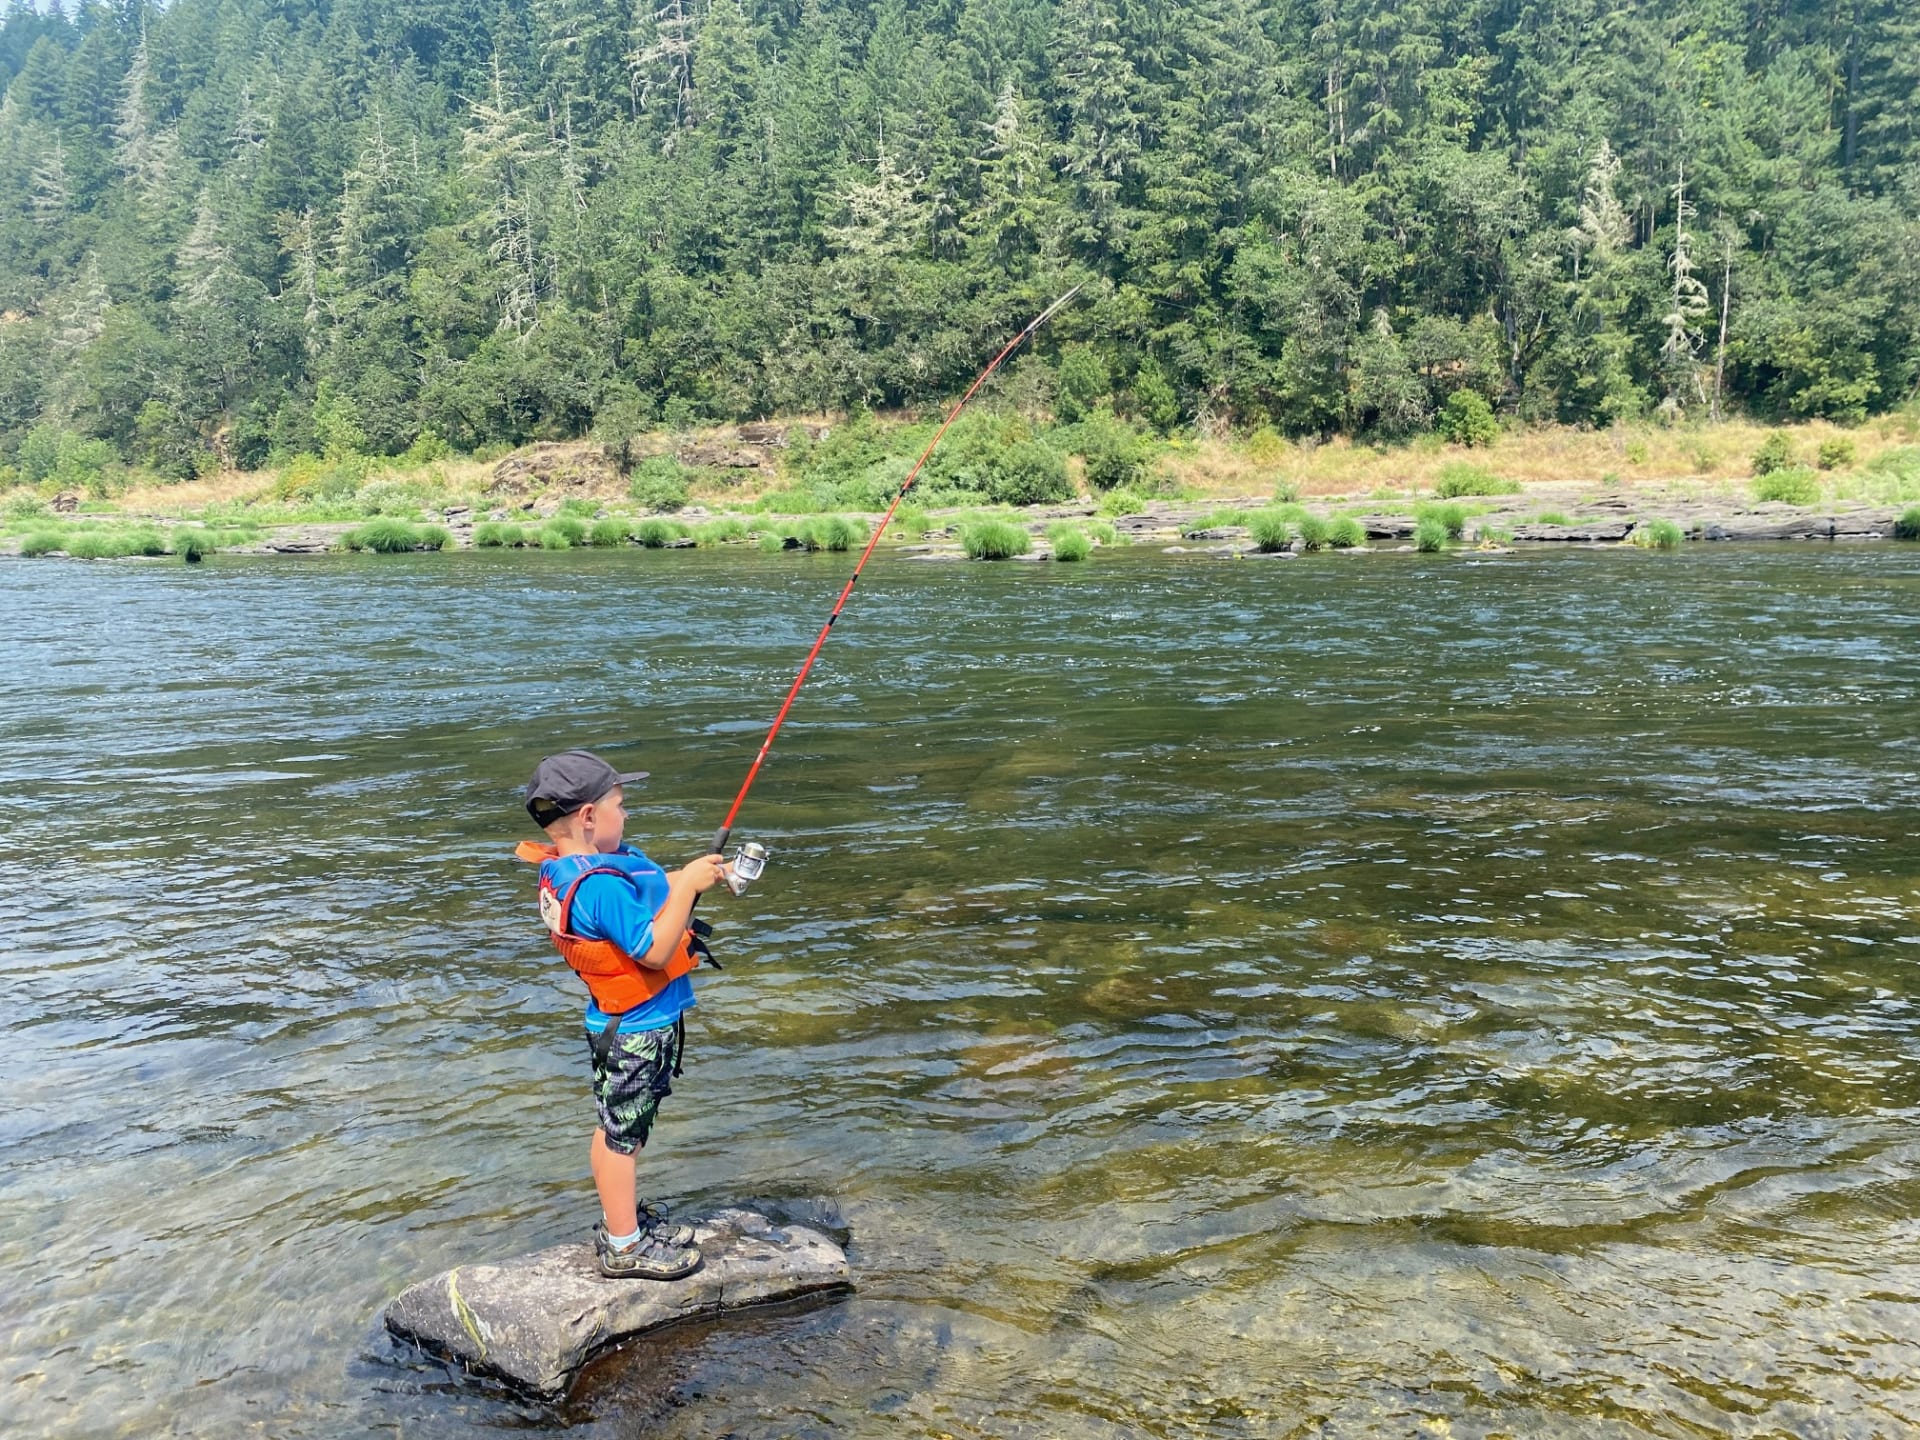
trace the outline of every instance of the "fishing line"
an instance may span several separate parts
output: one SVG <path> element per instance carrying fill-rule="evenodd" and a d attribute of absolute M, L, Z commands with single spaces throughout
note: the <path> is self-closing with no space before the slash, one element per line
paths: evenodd
<path fill-rule="evenodd" d="M 905 478 L 878 526 L 874 529 L 858 561 L 799 670 L 710 847 L 710 854 L 721 854 L 743 804 L 821 650 L 852 593 L 864 567 L 893 518 L 895 512 L 945 434 L 977 392 L 1014 352 L 1078 294 L 1082 286 L 1077 284 L 1054 301 L 1014 336 L 978 375 L 950 411 Z"/>

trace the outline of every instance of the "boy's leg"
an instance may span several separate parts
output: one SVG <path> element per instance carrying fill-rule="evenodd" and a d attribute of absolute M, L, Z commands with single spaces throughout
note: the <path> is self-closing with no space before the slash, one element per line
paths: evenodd
<path fill-rule="evenodd" d="M 604 1131 L 595 1128 L 590 1147 L 590 1166 L 603 1212 L 604 1221 L 608 1235 L 621 1236 L 632 1234 L 640 1228 L 636 1200 L 636 1155 L 619 1153 L 607 1145 Z"/>

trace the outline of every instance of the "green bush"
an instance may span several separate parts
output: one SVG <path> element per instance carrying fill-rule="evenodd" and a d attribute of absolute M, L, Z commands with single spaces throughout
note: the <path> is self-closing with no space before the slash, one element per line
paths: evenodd
<path fill-rule="evenodd" d="M 1054 561 L 1077 562 L 1087 559 L 1091 551 L 1092 543 L 1086 534 L 1076 525 L 1065 521 L 1048 526 L 1047 534 Z"/>
<path fill-rule="evenodd" d="M 1088 483 L 1096 490 L 1111 491 L 1122 489 L 1136 490 L 1147 484 L 1153 452 L 1151 442 L 1131 425 L 1106 410 L 1092 412 L 1076 427 L 1077 433 L 1070 441 L 1070 452 L 1083 458 Z"/>
<path fill-rule="evenodd" d="M 1641 548 L 1665 550 L 1679 549 L 1684 541 L 1684 533 L 1676 523 L 1666 519 L 1657 519 L 1636 526 L 1632 533 L 1633 543 Z"/>
<path fill-rule="evenodd" d="M 587 525 L 578 518 L 564 514 L 558 514 L 546 522 L 545 529 L 546 534 L 560 534 L 565 536 L 569 546 L 578 546 L 585 542 L 587 535 Z"/>
<path fill-rule="evenodd" d="M 1547 511 L 1537 514 L 1534 518 L 1533 523 L 1544 525 L 1567 526 L 1572 523 L 1563 512 L 1555 511 Z"/>
<path fill-rule="evenodd" d="M 1038 441 L 1029 440 L 1008 446 L 987 476 L 986 493 L 996 503 L 1019 505 L 1055 503 L 1073 498 L 1075 493 L 1062 456 L 1050 447 Z"/>
<path fill-rule="evenodd" d="M 1416 526 L 1414 536 L 1416 550 L 1427 553 L 1438 552 L 1445 548 L 1449 539 L 1449 532 L 1442 522 L 1432 518 L 1419 520 Z"/>
<path fill-rule="evenodd" d="M 917 540 L 927 532 L 932 524 L 925 510 L 912 506 L 904 506 L 895 513 L 893 525 L 902 537 L 912 540 Z"/>
<path fill-rule="evenodd" d="M 1003 560 L 1028 553 L 1031 548 L 1031 536 L 1025 528 L 998 519 L 984 518 L 962 525 L 961 541 L 968 558 L 978 560 Z"/>
<path fill-rule="evenodd" d="M 109 530 L 89 530 L 68 535 L 66 547 L 67 555 L 77 559 L 88 559 L 117 558 L 131 553 L 124 547 L 120 536 Z"/>
<path fill-rule="evenodd" d="M 1896 540 L 1913 541 L 1920 540 L 1920 506 L 1914 506 L 1907 509 L 1895 520 L 1892 533 Z"/>
<path fill-rule="evenodd" d="M 1106 520 L 1091 520 L 1085 526 L 1085 532 L 1097 543 L 1104 546 L 1114 546 L 1123 543 L 1115 526 Z"/>
<path fill-rule="evenodd" d="M 346 534 L 341 542 L 351 551 L 370 551 L 380 553 L 395 553 L 410 552 L 423 546 L 423 534 L 419 529 L 403 520 L 390 517 L 383 517 L 372 520 Z M 444 544 L 445 531 L 439 531 Z M 438 543 L 425 548 L 439 548 Z"/>
<path fill-rule="evenodd" d="M 1475 537 L 1478 544 L 1483 547 L 1505 546 L 1513 541 L 1513 531 L 1494 525 L 1481 525 L 1476 530 Z"/>
<path fill-rule="evenodd" d="M 62 532 L 51 530 L 41 530 L 30 533 L 23 539 L 20 550 L 20 555 L 31 558 L 43 556 L 58 551 L 64 551 L 66 546 L 66 537 Z"/>
<path fill-rule="evenodd" d="M 1783 432 L 1775 431 L 1765 437 L 1751 459 L 1751 473 L 1757 478 L 1791 467 L 1794 463 L 1790 437 Z"/>
<path fill-rule="evenodd" d="M 1105 365 L 1091 349 L 1083 345 L 1073 345 L 1062 351 L 1056 374 L 1055 415 L 1061 422 L 1071 424 L 1082 420 L 1110 390 L 1110 378 Z"/>
<path fill-rule="evenodd" d="M 416 548 L 431 551 L 440 551 L 450 542 L 451 536 L 447 529 L 437 524 L 428 524 L 416 527 Z"/>
<path fill-rule="evenodd" d="M 788 515 L 803 515 L 820 513 L 827 508 L 827 502 L 820 496 L 809 490 L 789 488 L 769 493 L 753 504 L 752 508 L 762 513 Z"/>
<path fill-rule="evenodd" d="M 633 469 L 630 491 L 631 498 L 645 509 L 668 513 L 678 511 L 688 502 L 689 474 L 673 457 L 662 455 L 647 458 Z"/>
<path fill-rule="evenodd" d="M 1266 465 L 1279 461 L 1287 452 L 1287 443 L 1272 426 L 1262 426 L 1249 437 L 1245 446 L 1248 457 L 1257 464 Z"/>
<path fill-rule="evenodd" d="M 641 546 L 647 548 L 663 548 L 676 541 L 686 537 L 689 533 L 687 527 L 676 521 L 655 518 L 642 521 L 632 528 L 632 538 Z"/>
<path fill-rule="evenodd" d="M 1856 449 L 1851 437 L 1837 436 L 1823 440 L 1817 449 L 1817 467 L 1821 470 L 1833 470 L 1852 466 L 1856 458 Z"/>
<path fill-rule="evenodd" d="M 843 516 L 829 515 L 814 518 L 804 523 L 795 534 L 807 551 L 845 552 L 864 539 L 864 532 Z"/>
<path fill-rule="evenodd" d="M 192 564 L 198 563 L 206 556 L 217 552 L 220 546 L 220 536 L 208 530 L 199 528 L 175 529 L 170 539 L 171 548 L 185 563 Z"/>
<path fill-rule="evenodd" d="M 1477 392 L 1469 389 L 1461 389 L 1448 396 L 1438 416 L 1437 425 L 1440 434 L 1449 441 L 1468 447 L 1491 445 L 1498 437 L 1498 424 L 1486 399 Z"/>
<path fill-rule="evenodd" d="M 1283 479 L 1276 482 L 1271 498 L 1276 504 L 1285 505 L 1298 503 L 1301 492 L 1298 482 Z"/>
<path fill-rule="evenodd" d="M 692 532 L 698 546 L 705 548 L 746 540 L 749 532 L 746 524 L 737 518 L 727 517 L 699 525 Z"/>
<path fill-rule="evenodd" d="M 622 546 L 627 542 L 629 531 L 627 522 L 609 517 L 595 522 L 590 526 L 586 542 L 593 547 L 608 548 Z"/>
<path fill-rule="evenodd" d="M 1249 533 L 1257 549 L 1262 552 L 1273 553 L 1286 549 L 1293 539 L 1294 529 L 1293 521 L 1285 512 L 1275 509 L 1265 509 L 1256 512 L 1247 518 Z"/>
<path fill-rule="evenodd" d="M 1301 519 L 1298 524 L 1298 531 L 1303 550 L 1312 552 L 1316 552 L 1326 547 L 1329 539 L 1331 528 L 1330 523 L 1321 517 L 1310 515 Z"/>
<path fill-rule="evenodd" d="M 1364 529 L 1355 517 L 1343 516 L 1333 520 L 1329 529 L 1328 544 L 1333 549 L 1348 549 L 1363 546 L 1367 537 Z"/>
<path fill-rule="evenodd" d="M 1147 508 L 1145 500 L 1132 490 L 1123 487 L 1109 492 L 1099 502 L 1098 512 L 1102 517 L 1117 518 L 1144 513 Z"/>
<path fill-rule="evenodd" d="M 573 548 L 576 538 L 567 530 L 551 522 L 538 530 L 529 532 L 528 541 L 544 550 L 564 550 Z"/>
<path fill-rule="evenodd" d="M 526 540 L 525 532 L 520 525 L 503 522 L 487 521 L 474 528 L 473 543 L 476 548 L 500 548 L 522 546 Z"/>
<path fill-rule="evenodd" d="M 46 517 L 51 512 L 45 501 L 31 491 L 8 496 L 4 504 L 0 504 L 0 518 L 8 522 L 29 521 Z"/>
<path fill-rule="evenodd" d="M 590 522 L 600 509 L 597 502 L 580 497 L 567 497 L 560 502 L 555 514 Z"/>
<path fill-rule="evenodd" d="M 768 532 L 759 536 L 757 543 L 760 550 L 765 553 L 779 553 L 787 549 L 786 538 L 778 533 Z"/>
<path fill-rule="evenodd" d="M 1773 470 L 1757 475 L 1753 483 L 1753 494 L 1757 502 L 1781 501 L 1797 506 L 1810 506 L 1818 503 L 1823 491 L 1816 472 L 1803 466 Z"/>
<path fill-rule="evenodd" d="M 1483 496 L 1519 493 L 1522 487 L 1517 481 L 1496 475 L 1482 467 L 1463 462 L 1452 462 L 1441 467 L 1435 489 L 1436 495 L 1443 499 L 1464 496 Z"/>
<path fill-rule="evenodd" d="M 1430 520 L 1440 525 L 1448 539 L 1457 541 L 1463 537 L 1469 516 L 1465 507 L 1457 504 L 1428 504 L 1416 505 L 1414 515 L 1416 522 Z"/>

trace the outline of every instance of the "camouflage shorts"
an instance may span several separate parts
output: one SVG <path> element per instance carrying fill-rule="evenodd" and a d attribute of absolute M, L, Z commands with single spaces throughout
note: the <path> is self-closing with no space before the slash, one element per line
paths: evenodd
<path fill-rule="evenodd" d="M 603 1064 L 597 1052 L 593 1058 L 593 1089 L 600 1125 L 609 1149 L 621 1154 L 632 1154 L 646 1144 L 661 1101 L 671 1093 L 670 1082 L 679 1047 L 674 1025 L 656 1029 L 614 1035 Z M 589 1049 L 598 1037 L 589 1036 Z"/>

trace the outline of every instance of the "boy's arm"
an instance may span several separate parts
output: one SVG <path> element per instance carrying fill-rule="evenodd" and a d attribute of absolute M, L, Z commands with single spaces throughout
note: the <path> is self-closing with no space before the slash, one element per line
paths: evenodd
<path fill-rule="evenodd" d="M 667 872 L 669 891 L 667 899 L 652 920 L 652 944 L 645 955 L 630 951 L 641 965 L 653 969 L 664 969 L 675 954 L 688 927 L 697 898 L 724 878 L 725 857 L 715 854 L 695 861 L 680 870 Z"/>

